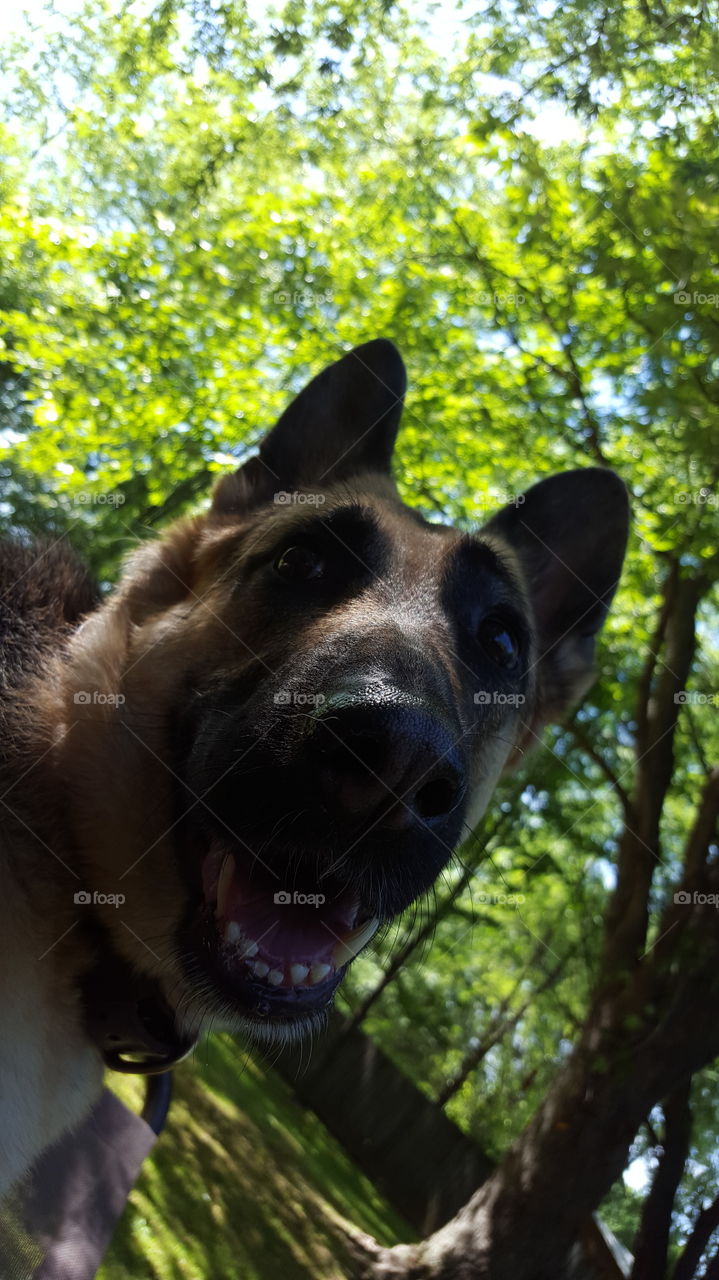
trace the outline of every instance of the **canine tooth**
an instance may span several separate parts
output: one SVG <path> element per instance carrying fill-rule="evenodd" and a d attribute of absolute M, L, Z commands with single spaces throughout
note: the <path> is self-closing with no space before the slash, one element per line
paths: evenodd
<path fill-rule="evenodd" d="M 311 984 L 317 984 L 323 981 L 331 971 L 332 966 L 326 963 L 317 963 L 312 965 L 310 970 Z"/>
<path fill-rule="evenodd" d="M 307 977 L 309 972 L 309 966 L 301 964 L 292 964 L 290 967 L 290 977 L 293 985 L 298 985 L 304 981 Z"/>
<path fill-rule="evenodd" d="M 263 961 L 256 961 L 252 967 L 255 975 L 260 978 L 265 978 L 269 972 L 269 965 Z"/>
<path fill-rule="evenodd" d="M 247 959 L 251 959 L 258 954 L 258 944 L 253 941 L 249 941 L 243 946 L 242 953 L 242 958 Z"/>
<path fill-rule="evenodd" d="M 217 892 L 217 913 L 222 916 L 228 893 L 235 869 L 234 857 L 231 855 L 227 855 L 223 862 L 218 881 Z"/>
<path fill-rule="evenodd" d="M 270 985 L 277 986 L 283 983 L 284 975 L 282 971 L 277 969 L 271 969 L 267 976 L 267 980 Z"/>
<path fill-rule="evenodd" d="M 332 954 L 333 963 L 338 968 L 355 958 L 374 934 L 379 926 L 379 918 L 372 918 L 356 929 L 351 932 L 340 942 L 335 947 Z"/>
<path fill-rule="evenodd" d="M 240 926 L 236 923 L 238 922 L 230 920 L 226 925 L 223 936 L 226 943 L 235 943 L 239 941 L 242 936 L 242 932 Z"/>

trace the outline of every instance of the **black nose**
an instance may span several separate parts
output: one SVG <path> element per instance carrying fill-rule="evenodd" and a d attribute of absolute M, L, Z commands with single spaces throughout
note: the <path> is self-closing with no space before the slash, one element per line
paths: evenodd
<path fill-rule="evenodd" d="M 367 820 L 384 828 L 405 829 L 417 823 L 437 825 L 455 809 L 464 793 L 464 774 L 460 753 L 445 725 L 421 706 L 348 704 L 340 698 L 328 699 L 317 716 L 311 747 L 324 802 L 331 811 L 343 818 Z"/>

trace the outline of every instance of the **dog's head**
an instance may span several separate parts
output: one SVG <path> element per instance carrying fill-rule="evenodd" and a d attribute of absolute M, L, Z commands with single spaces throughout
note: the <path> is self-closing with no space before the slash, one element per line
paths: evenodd
<path fill-rule="evenodd" d="M 543 480 L 472 534 L 429 522 L 400 502 L 389 471 L 406 386 L 402 360 L 392 344 L 380 339 L 355 349 L 312 381 L 284 413 L 255 456 L 218 484 L 208 514 L 182 523 L 134 556 L 116 595 L 80 632 L 62 678 L 68 731 L 57 750 L 89 889 L 125 896 L 122 905 L 97 905 L 116 947 L 135 967 L 156 977 L 184 1025 L 195 1030 L 202 1022 L 263 1030 L 307 1023 L 328 1005 L 347 966 L 376 930 L 427 890 L 484 809 L 500 775 L 550 721 L 583 693 L 591 678 L 594 644 L 619 577 L 628 529 L 625 486 L 602 468 L 573 471 Z"/>

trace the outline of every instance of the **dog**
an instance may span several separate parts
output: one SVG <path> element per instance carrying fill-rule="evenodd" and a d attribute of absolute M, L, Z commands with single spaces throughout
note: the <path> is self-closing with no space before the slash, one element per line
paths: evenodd
<path fill-rule="evenodd" d="M 6 544 L 0 557 L 3 695 L 0 1017 L 1 1187 L 10 1188 L 48 1144 L 80 1122 L 99 1093 L 105 1064 L 121 1070 L 161 1070 L 173 1065 L 209 1027 L 231 1030 L 265 1042 L 301 1035 L 322 1020 L 350 963 L 376 932 L 426 892 L 487 807 L 497 780 L 591 684 L 595 643 L 619 579 L 628 529 L 628 500 L 622 480 L 604 468 L 573 470 L 544 479 L 495 513 L 477 534 L 430 522 L 401 501 L 389 470 L 405 394 L 404 362 L 390 341 L 378 339 L 359 346 L 319 373 L 287 408 L 254 455 L 216 485 L 208 511 L 182 520 L 132 554 L 116 590 L 98 608 L 93 584 L 61 543 L 37 548 Z"/>

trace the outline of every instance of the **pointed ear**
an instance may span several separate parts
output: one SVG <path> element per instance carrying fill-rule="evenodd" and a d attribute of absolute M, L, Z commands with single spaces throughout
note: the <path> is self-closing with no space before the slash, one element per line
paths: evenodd
<path fill-rule="evenodd" d="M 290 404 L 260 446 L 259 454 L 243 465 L 235 475 L 222 478 L 215 491 L 212 509 L 221 514 L 236 513 L 272 499 L 275 494 L 298 488 L 324 487 L 365 470 L 389 474 L 391 458 L 400 420 L 406 386 L 404 361 L 390 340 L 377 339 L 357 347 L 316 376 Z"/>
<path fill-rule="evenodd" d="M 537 732 L 545 724 L 560 718 L 586 692 L 592 682 L 595 641 L 605 619 L 621 573 L 629 526 L 629 507 L 626 486 L 614 472 L 600 467 L 569 471 L 542 481 L 492 518 L 483 530 L 509 545 L 519 561 L 534 614 L 538 643 L 538 698 L 532 731 Z"/>

